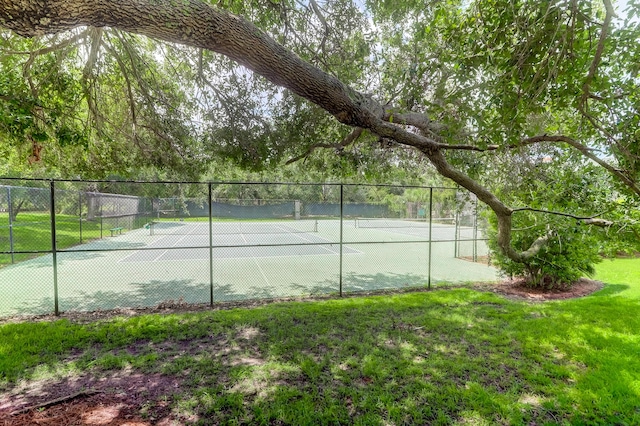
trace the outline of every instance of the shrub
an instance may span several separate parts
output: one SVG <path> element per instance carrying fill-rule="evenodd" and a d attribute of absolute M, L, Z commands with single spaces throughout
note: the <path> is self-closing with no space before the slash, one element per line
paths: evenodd
<path fill-rule="evenodd" d="M 497 245 L 497 221 L 493 215 L 489 219 L 489 245 L 492 251 L 495 264 L 505 275 L 523 277 L 528 285 L 532 287 L 551 289 L 570 286 L 583 276 L 592 276 L 594 272 L 594 265 L 601 260 L 599 255 L 600 247 L 597 231 L 572 219 L 561 217 L 544 218 L 542 223 L 540 216 L 526 212 L 518 212 L 513 221 L 512 246 L 519 251 L 527 250 L 536 239 L 552 230 L 550 239 L 536 255 L 522 263 L 513 261 L 500 251 Z"/>

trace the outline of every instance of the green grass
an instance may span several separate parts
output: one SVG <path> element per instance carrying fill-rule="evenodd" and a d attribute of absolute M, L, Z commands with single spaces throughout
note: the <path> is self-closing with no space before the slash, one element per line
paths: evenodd
<path fill-rule="evenodd" d="M 20 213 L 13 227 L 13 252 L 48 252 L 52 250 L 51 229 L 51 219 L 49 213 Z M 57 249 L 64 249 L 72 247 L 81 243 L 80 236 L 80 223 L 77 216 L 56 214 L 56 233 Z M 82 243 L 101 238 L 100 221 L 98 219 L 90 221 L 82 220 Z M 11 248 L 8 215 L 0 213 L 0 251 L 9 252 Z M 13 260 L 17 262 L 37 256 L 38 254 L 16 253 Z M 11 255 L 0 255 L 0 267 L 11 263 Z M 109 221 L 105 219 L 102 236 L 110 236 L 109 230 L 112 226 Z"/>
<path fill-rule="evenodd" d="M 494 294 L 461 288 L 415 293 L 309 302 L 279 303 L 251 309 L 236 309 L 175 315 L 148 315 L 80 324 L 67 320 L 5 324 L 0 327 L 0 391 L 6 392 L 34 379 L 58 382 L 75 375 L 107 376 L 111 374 L 158 373 L 174 377 L 182 382 L 180 389 L 166 389 L 166 399 L 177 417 L 200 419 L 201 424 L 476 424 L 574 424 L 579 425 L 640 424 L 640 260 L 614 260 L 598 264 L 598 277 L 608 283 L 602 291 L 581 299 L 534 304 L 507 300 Z M 144 406 L 146 415 L 153 412 L 154 402 Z"/>
<path fill-rule="evenodd" d="M 635 285 L 640 282 L 640 259 L 630 258 L 626 259 L 606 259 L 596 266 L 596 276 L 595 278 L 606 283 L 615 284 L 620 290 L 619 295 L 629 298 L 640 300 L 640 285 Z"/>

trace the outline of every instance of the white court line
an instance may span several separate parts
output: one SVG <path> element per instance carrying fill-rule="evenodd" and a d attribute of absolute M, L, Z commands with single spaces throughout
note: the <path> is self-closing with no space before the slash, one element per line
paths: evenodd
<path fill-rule="evenodd" d="M 286 232 L 286 233 L 294 235 L 294 236 L 314 244 L 317 243 L 300 235 L 289 231 L 285 228 L 280 227 L 276 225 L 274 225 L 274 227 L 278 228 Z M 333 254 L 339 254 L 339 252 L 337 252 L 321 245 L 320 247 L 328 251 Z M 321 237 L 318 238 L 323 239 L 329 243 L 326 243 L 332 245 L 334 244 L 328 241 L 330 240 L 327 240 Z"/>
<path fill-rule="evenodd" d="M 263 270 L 257 261 L 254 257 L 251 257 L 251 258 L 254 262 L 258 268 L 261 274 L 268 286 L 270 286 L 270 283 Z M 244 234 L 240 234 L 242 237 L 245 243 L 248 244 L 248 242 L 245 237 Z"/>
<path fill-rule="evenodd" d="M 144 252 L 146 248 L 147 248 L 158 242 L 162 241 L 162 240 L 175 235 L 180 235 L 178 234 L 168 234 L 166 235 L 158 235 L 158 238 L 148 244 L 143 248 L 128 255 L 118 261 L 118 263 L 127 261 L 127 259 L 138 254 L 142 251 Z M 139 262 L 154 262 L 158 260 L 162 256 L 168 252 L 168 250 L 164 250 L 162 253 L 151 260 L 143 260 Z M 176 244 L 191 233 L 187 233 L 173 244 L 171 247 L 175 247 L 175 243 Z"/>
<path fill-rule="evenodd" d="M 192 234 L 189 232 L 188 232 L 185 234 L 172 244 L 171 247 L 176 247 L 176 243 L 177 244 L 185 238 L 190 235 L 198 235 L 196 234 Z M 161 254 L 154 258 L 151 262 L 155 262 L 161 258 L 164 255 L 169 252 L 168 248 L 167 250 L 164 250 Z M 191 228 L 194 229 L 198 229 L 196 228 Z"/>
<path fill-rule="evenodd" d="M 151 242 L 147 244 L 140 250 L 135 251 L 132 253 L 117 261 L 120 262 L 126 262 L 126 258 L 127 259 L 136 255 L 140 253 L 140 252 L 149 251 L 151 251 L 147 249 L 152 245 L 168 237 L 170 235 L 160 235 L 162 236 L 158 236 L 158 238 Z M 142 262 L 149 262 L 149 260 L 142 260 L 144 261 L 139 261 Z"/>
<path fill-rule="evenodd" d="M 237 260 L 260 259 L 279 259 L 277 258 L 285 259 L 293 257 L 312 256 L 336 256 L 340 253 L 324 253 L 320 254 L 316 253 L 305 254 L 283 255 L 255 256 L 226 257 L 214 257 L 215 260 Z M 207 260 L 209 259 L 208 255 L 204 257 L 190 258 L 164 259 L 163 262 L 180 262 L 202 260 Z M 365 254 L 361 251 L 350 247 L 348 249 L 353 251 L 347 253 L 343 253 L 344 256 L 354 254 Z M 128 263 L 148 263 L 148 260 L 141 260 L 139 261 L 132 261 Z"/>
<path fill-rule="evenodd" d="M 318 246 L 332 255 L 340 255 L 339 251 L 334 251 L 324 246 L 338 244 L 322 237 L 315 237 L 326 242 L 327 243 L 319 243 L 303 237 L 298 234 L 276 225 L 271 225 L 282 230 L 287 234 L 291 234 L 303 240 L 312 243 L 314 246 Z M 220 259 L 245 259 L 250 258 L 257 259 L 282 258 L 300 256 L 321 256 L 321 254 L 314 253 L 316 254 L 295 254 L 283 256 L 250 256 L 222 258 Z M 244 233 L 242 233 L 240 228 L 237 229 L 241 232 L 229 235 L 240 235 L 249 248 L 254 247 L 261 247 L 261 244 L 255 245 L 249 244 Z M 163 250 L 161 254 L 157 256 L 152 260 L 146 260 L 134 261 L 137 262 L 153 262 L 157 261 L 170 250 Z M 143 249 L 133 253 L 118 261 L 119 262 L 126 262 L 127 259 L 145 250 Z M 171 246 L 174 248 L 176 244 L 189 235 L 201 235 L 199 234 L 186 233 Z M 362 254 L 362 251 L 349 247 L 350 250 L 353 250 L 353 253 L 343 253 L 346 254 Z M 150 244 L 155 243 L 167 237 L 175 234 L 168 234 L 170 235 L 165 235 Z M 162 261 L 182 261 L 185 259 L 165 259 Z M 257 265 L 266 281 L 269 282 L 259 265 Z M 200 260 L 198 257 L 192 260 Z M 193 248 L 190 249 L 198 249 L 201 247 Z M 208 248 L 208 246 L 204 246 L 203 248 Z M 218 248 L 226 248 L 224 247 L 215 247 Z M 199 229 L 195 227 L 191 229 Z M 225 234 L 217 234 L 221 236 Z"/>

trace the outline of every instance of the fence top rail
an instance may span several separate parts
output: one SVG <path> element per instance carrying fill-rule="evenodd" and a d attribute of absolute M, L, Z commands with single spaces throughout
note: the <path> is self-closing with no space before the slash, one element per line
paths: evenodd
<path fill-rule="evenodd" d="M 206 185 L 210 184 L 219 185 L 229 184 L 236 185 L 277 185 L 300 186 L 315 186 L 319 185 L 336 186 L 355 186 L 378 187 L 395 187 L 410 188 L 429 189 L 456 190 L 463 189 L 458 186 L 426 186 L 420 185 L 395 183 L 391 184 L 360 183 L 322 182 L 290 182 L 268 181 L 154 181 L 132 180 L 108 180 L 86 179 L 70 179 L 48 178 L 36 178 L 4 177 L 0 176 L 0 181 L 28 181 L 51 182 L 90 183 L 149 184 L 189 184 Z"/>

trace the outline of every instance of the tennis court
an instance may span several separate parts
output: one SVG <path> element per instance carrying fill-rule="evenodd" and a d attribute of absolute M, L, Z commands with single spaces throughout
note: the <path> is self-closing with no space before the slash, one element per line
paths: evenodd
<path fill-rule="evenodd" d="M 57 298 L 60 311 L 111 309 L 121 307 L 155 306 L 164 302 L 207 303 L 225 301 L 285 297 L 314 294 L 338 293 L 341 281 L 344 292 L 410 287 L 425 285 L 431 274 L 431 283 L 497 279 L 495 268 L 454 258 L 455 226 L 435 223 L 430 228 L 423 222 L 399 221 L 395 224 L 345 219 L 340 227 L 340 220 L 229 221 L 212 223 L 210 236 L 208 222 L 156 222 L 145 227 L 77 246 L 56 253 Z M 51 313 L 55 303 L 53 255 L 48 254 L 0 269 L 0 315 Z M 428 243 L 429 232 L 432 242 Z"/>

